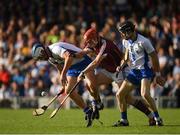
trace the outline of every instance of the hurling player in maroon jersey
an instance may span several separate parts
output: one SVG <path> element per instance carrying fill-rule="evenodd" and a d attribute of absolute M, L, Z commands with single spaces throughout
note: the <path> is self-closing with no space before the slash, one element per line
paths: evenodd
<path fill-rule="evenodd" d="M 84 40 L 85 47 L 82 52 L 76 53 L 76 57 L 81 57 L 85 55 L 86 54 L 95 54 L 95 58 L 81 73 L 78 78 L 78 79 L 82 79 L 88 72 L 93 70 L 98 67 L 99 67 L 103 70 L 100 71 L 102 72 L 97 74 L 96 81 L 97 85 L 104 84 L 109 84 L 115 81 L 118 85 L 120 87 L 128 71 L 128 67 L 126 66 L 120 71 L 122 72 L 116 72 L 116 68 L 119 66 L 124 54 L 122 53 L 115 43 L 102 37 L 98 35 L 96 30 L 93 28 L 91 28 L 85 32 L 84 37 L 83 36 Z M 136 99 L 130 95 L 126 98 L 128 104 L 132 105 L 144 113 L 149 117 L 149 125 L 154 125 L 155 123 L 153 116 L 151 112 L 143 102 L 144 101 Z M 99 103 L 95 103 L 93 104 L 97 104 Z M 117 125 L 112 125 L 115 126 Z"/>

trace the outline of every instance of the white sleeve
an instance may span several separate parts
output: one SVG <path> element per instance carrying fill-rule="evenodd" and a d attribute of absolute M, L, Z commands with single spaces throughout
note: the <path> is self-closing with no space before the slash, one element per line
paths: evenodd
<path fill-rule="evenodd" d="M 123 48 L 128 48 L 127 42 L 124 38 L 122 41 Z"/>
<path fill-rule="evenodd" d="M 106 43 L 102 43 L 104 44 L 101 46 L 98 56 L 99 54 L 101 56 L 104 52 L 106 47 Z"/>
<path fill-rule="evenodd" d="M 151 43 L 149 39 L 148 39 L 144 42 L 143 46 L 144 44 L 145 51 L 149 54 L 153 52 L 154 50 L 155 52 L 155 50 Z"/>
<path fill-rule="evenodd" d="M 122 50 L 124 54 L 126 51 L 127 48 L 128 50 L 128 41 L 124 39 L 122 41 Z"/>
<path fill-rule="evenodd" d="M 66 50 L 67 52 L 67 50 L 59 46 L 55 46 L 52 51 L 54 54 L 59 55 L 62 59 L 63 57 L 63 55 Z"/>

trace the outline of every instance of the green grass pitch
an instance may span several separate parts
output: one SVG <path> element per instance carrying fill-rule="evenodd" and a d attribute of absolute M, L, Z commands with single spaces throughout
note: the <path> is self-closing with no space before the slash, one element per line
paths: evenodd
<path fill-rule="evenodd" d="M 105 109 L 101 112 L 101 116 L 100 120 L 104 123 L 103 127 L 96 119 L 93 123 L 93 126 L 89 128 L 84 127 L 86 124 L 84 120 L 84 115 L 82 110 L 76 109 L 64 110 L 60 110 L 57 115 L 53 119 L 49 119 L 49 116 L 52 110 L 48 110 L 44 115 L 38 117 L 32 116 L 32 109 L 24 109 L 16 110 L 4 109 L 0 109 L 0 134 L 12 134 L 10 133 L 17 134 L 48 134 L 52 133 L 57 134 L 127 134 L 169 134 L 180 133 L 180 109 L 160 109 L 160 113 L 163 118 L 165 126 L 161 127 L 148 127 L 148 119 L 140 112 L 134 109 L 128 109 L 128 114 L 130 125 L 129 127 L 116 127 L 118 128 L 111 127 L 112 123 L 113 123 L 119 119 L 119 112 L 117 108 L 113 109 Z"/>

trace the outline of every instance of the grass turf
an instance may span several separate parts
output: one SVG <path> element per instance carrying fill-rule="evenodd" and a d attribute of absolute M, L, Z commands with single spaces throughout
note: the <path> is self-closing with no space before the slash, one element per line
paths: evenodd
<path fill-rule="evenodd" d="M 148 127 L 148 120 L 143 114 L 138 111 L 134 109 L 128 109 L 128 114 L 130 125 L 129 127 L 119 127 L 115 128 L 111 127 L 112 123 L 113 123 L 119 119 L 119 111 L 116 109 L 105 109 L 101 112 L 101 116 L 100 120 L 104 123 L 103 127 L 96 119 L 93 123 L 93 126 L 89 128 L 84 127 L 86 124 L 84 120 L 84 115 L 82 111 L 78 109 L 60 110 L 57 115 L 53 119 L 49 119 L 49 116 L 52 110 L 48 110 L 44 115 L 38 117 L 32 116 L 32 110 L 26 110 L 22 109 L 18 110 L 0 109 L 0 133 L 7 134 L 13 133 L 16 134 L 42 134 L 40 133 L 47 134 L 51 133 L 58 134 L 67 134 L 65 133 L 74 134 L 127 134 L 125 133 L 132 134 L 167 134 L 180 133 L 180 109 L 160 109 L 160 113 L 163 118 L 165 126 L 161 127 Z"/>

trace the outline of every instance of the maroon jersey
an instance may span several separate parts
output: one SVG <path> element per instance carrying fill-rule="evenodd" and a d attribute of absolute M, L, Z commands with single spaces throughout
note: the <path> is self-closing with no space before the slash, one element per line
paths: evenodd
<path fill-rule="evenodd" d="M 111 41 L 103 38 L 101 37 L 100 36 L 100 40 L 97 46 L 93 48 L 86 46 L 89 48 L 95 51 L 95 52 L 97 55 L 100 51 L 102 45 L 105 44 L 106 44 L 106 47 L 104 51 L 103 50 L 103 54 L 107 54 L 107 55 L 101 62 L 99 66 L 104 69 L 105 69 L 110 72 L 113 72 L 113 74 L 116 70 L 117 66 L 121 65 L 120 64 L 121 59 L 122 61 L 123 56 L 122 52 L 120 52 L 119 48 Z"/>

